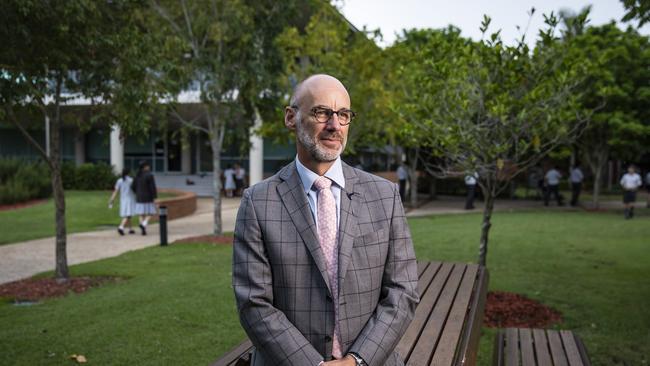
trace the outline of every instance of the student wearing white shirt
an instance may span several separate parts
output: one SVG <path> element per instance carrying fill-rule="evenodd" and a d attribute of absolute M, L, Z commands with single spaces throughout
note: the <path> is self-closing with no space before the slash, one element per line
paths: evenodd
<path fill-rule="evenodd" d="M 650 171 L 646 174 L 645 178 L 645 182 L 647 193 L 647 203 L 646 207 L 650 208 Z"/>
<path fill-rule="evenodd" d="M 562 197 L 559 192 L 559 185 L 562 175 L 559 171 L 557 165 L 551 169 L 545 174 L 545 178 L 546 188 L 544 198 L 544 205 L 547 206 L 549 205 L 549 200 L 552 193 L 555 196 L 558 206 L 563 206 L 563 201 Z"/>
<path fill-rule="evenodd" d="M 628 172 L 621 178 L 620 183 L 624 191 L 623 202 L 625 206 L 625 218 L 629 219 L 633 218 L 634 214 L 634 203 L 636 200 L 636 192 L 640 186 L 641 187 L 642 183 L 640 175 L 636 171 L 634 165 L 630 165 L 628 168 Z"/>
<path fill-rule="evenodd" d="M 584 179 L 584 176 L 580 168 L 580 164 L 575 164 L 570 171 L 570 175 L 569 179 L 571 184 L 572 191 L 571 206 L 576 206 L 578 202 L 581 191 L 582 183 Z"/>
<path fill-rule="evenodd" d="M 467 190 L 467 194 L 465 206 L 465 210 L 470 210 L 475 208 L 473 203 L 475 198 L 476 192 L 476 186 L 478 178 L 478 173 L 474 171 L 474 173 L 466 175 L 464 179 Z"/>
<path fill-rule="evenodd" d="M 404 164 L 405 163 L 401 163 L 398 167 L 396 172 L 399 183 L 399 190 L 400 196 L 403 202 L 405 200 L 406 192 L 406 184 L 408 177 L 408 172 Z"/>

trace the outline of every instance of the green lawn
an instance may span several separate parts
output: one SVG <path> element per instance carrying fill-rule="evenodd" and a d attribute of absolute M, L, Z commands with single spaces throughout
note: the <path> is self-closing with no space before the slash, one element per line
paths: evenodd
<path fill-rule="evenodd" d="M 130 279 L 91 290 L 86 293 L 48 301 L 32 307 L 19 307 L 5 303 L 0 305 L 0 365 L 70 365 L 74 363 L 66 358 L 72 354 L 81 354 L 87 357 L 89 365 L 205 365 L 236 344 L 244 335 L 237 318 L 230 282 L 231 247 L 182 244 L 165 248 L 155 247 L 127 253 L 119 257 L 71 267 L 74 274 L 112 275 L 130 277 Z"/>
<path fill-rule="evenodd" d="M 0 305 L 0 365 L 70 364 L 66 357 L 71 354 L 84 354 L 91 365 L 152 364 L 190 365 L 207 364 L 239 342 L 244 336 L 237 319 L 230 281 L 231 247 L 195 244 L 146 249 L 128 253 L 119 257 L 71 267 L 74 274 L 117 275 L 131 279 L 91 290 L 85 294 L 50 300 L 36 306 L 20 307 L 5 303 Z M 639 217 L 625 222 L 619 213 L 545 212 L 499 213 L 495 215 L 488 261 L 490 273 L 490 288 L 523 293 L 561 311 L 566 319 L 561 328 L 573 329 L 583 337 L 594 365 L 645 365 L 650 353 L 650 313 L 647 301 L 650 297 L 650 239 L 650 210 L 638 210 Z M 473 261 L 476 256 L 480 214 L 438 216 L 410 220 L 418 258 L 426 260 Z M 481 340 L 480 365 L 491 365 L 493 331 L 486 329 Z"/>
<path fill-rule="evenodd" d="M 108 210 L 108 201 L 112 191 L 66 191 L 66 221 L 68 233 L 90 231 L 119 225 L 119 195 L 112 210 Z M 46 203 L 13 210 L 0 211 L 0 245 L 53 236 L 55 235 L 54 211 L 54 199 L 49 199 Z M 172 193 L 164 192 L 160 194 L 161 198 L 174 197 Z"/>
<path fill-rule="evenodd" d="M 650 354 L 650 307 L 647 302 L 650 294 L 650 210 L 638 210 L 636 219 L 625 221 L 620 213 L 546 212 L 531 212 L 497 213 L 493 218 L 493 225 L 488 254 L 488 268 L 490 272 L 490 289 L 512 291 L 524 294 L 564 313 L 564 328 L 575 330 L 584 340 L 594 365 L 646 365 Z M 481 215 L 472 214 L 414 219 L 410 221 L 418 258 L 455 261 L 474 261 L 477 256 Z M 490 365 L 494 333 L 492 330 L 486 330 L 481 338 L 480 365 Z"/>

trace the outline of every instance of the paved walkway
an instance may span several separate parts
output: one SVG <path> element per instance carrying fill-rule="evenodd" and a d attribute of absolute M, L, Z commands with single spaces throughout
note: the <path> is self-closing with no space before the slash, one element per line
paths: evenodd
<path fill-rule="evenodd" d="M 117 256 L 123 253 L 159 244 L 158 225 L 154 223 L 148 227 L 149 236 L 133 235 L 119 236 L 115 230 L 107 230 L 70 234 L 67 241 L 68 264 L 72 265 Z M 26 278 L 45 271 L 54 270 L 55 257 L 54 237 L 0 246 L 0 284 Z M 190 216 L 168 222 L 168 238 L 169 242 L 188 237 L 208 234 L 212 232 L 213 207 L 212 200 L 207 198 L 199 198 L 197 212 Z M 438 214 L 458 214 L 472 212 L 481 212 L 482 202 L 476 201 L 477 207 L 474 211 L 463 210 L 464 202 L 463 197 L 449 197 L 441 196 L 437 200 L 429 202 L 416 209 L 408 211 L 407 216 L 411 217 Z M 233 231 L 239 202 L 239 198 L 223 199 L 222 209 L 223 231 Z M 540 201 L 526 200 L 499 200 L 494 204 L 497 211 L 518 209 L 540 209 L 544 206 Z M 621 202 L 603 202 L 600 207 L 607 208 L 622 207 Z M 557 207 L 552 204 L 546 209 L 555 210 L 577 210 L 570 207 Z M 644 207 L 645 199 L 638 199 L 637 207 Z"/>
<path fill-rule="evenodd" d="M 115 229 L 69 234 L 67 238 L 67 248 L 68 264 L 72 265 L 120 255 L 126 252 L 160 244 L 158 224 L 150 224 L 147 231 L 149 235 L 145 236 L 140 235 L 140 229 L 135 227 L 137 234 L 120 237 Z M 53 237 L 0 246 L 0 284 L 32 276 L 45 271 L 54 270 L 55 258 L 55 241 Z M 190 216 L 174 220 L 168 222 L 168 239 L 170 243 L 178 239 L 211 233 L 213 220 L 212 199 L 202 198 L 198 200 L 197 212 Z M 222 205 L 223 231 L 233 231 L 237 210 L 239 206 L 239 199 L 224 199 Z"/>

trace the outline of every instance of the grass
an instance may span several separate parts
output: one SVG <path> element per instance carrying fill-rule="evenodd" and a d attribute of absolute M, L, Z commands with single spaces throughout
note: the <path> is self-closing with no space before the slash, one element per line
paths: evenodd
<path fill-rule="evenodd" d="M 53 299 L 32 307 L 18 307 L 8 304 L 0 304 L 0 365 L 69 365 L 73 362 L 67 358 L 72 354 L 82 354 L 89 360 L 88 365 L 207 365 L 245 336 L 237 318 L 233 295 L 230 285 L 231 246 L 217 246 L 183 244 L 164 248 L 156 247 L 127 253 L 119 257 L 71 267 L 73 274 L 108 275 L 129 277 L 130 279 L 96 288 L 80 295 L 73 294 L 63 298 Z"/>
<path fill-rule="evenodd" d="M 490 289 L 510 291 L 520 293 L 561 311 L 565 317 L 561 328 L 572 329 L 583 338 L 594 365 L 646 365 L 650 354 L 650 313 L 647 301 L 650 297 L 650 210 L 639 210 L 637 219 L 627 221 L 622 219 L 622 213 L 532 212 L 497 213 L 493 219 L 488 255 L 488 266 L 490 273 Z M 480 215 L 438 216 L 410 220 L 418 259 L 457 261 L 475 261 L 477 256 L 480 221 Z M 494 330 L 484 329 L 479 353 L 481 365 L 490 365 Z"/>
<path fill-rule="evenodd" d="M 72 233 L 96 230 L 119 225 L 119 195 L 112 210 L 108 210 L 108 201 L 111 195 L 111 191 L 66 191 L 66 216 L 67 232 Z M 0 211 L 0 245 L 41 238 L 55 236 L 54 207 L 54 199 L 49 199 L 45 203 L 19 209 Z M 173 193 L 161 191 L 160 198 L 174 197 Z"/>
<path fill-rule="evenodd" d="M 17 307 L 7 303 L 0 305 L 0 364 L 30 365 L 35 364 L 70 365 L 69 354 L 84 354 L 94 364 L 163 364 L 186 365 L 207 364 L 237 344 L 245 336 L 237 320 L 230 280 L 231 247 L 194 244 L 148 249 L 127 253 L 119 257 L 71 267 L 74 275 L 112 275 L 131 279 L 90 290 L 84 294 L 49 300 L 35 306 Z M 488 257 L 490 288 L 522 293 L 564 313 L 562 328 L 574 329 L 584 340 L 594 365 L 647 365 L 650 349 L 650 318 L 647 301 L 650 297 L 650 250 L 650 210 L 642 209 L 635 220 L 624 221 L 621 213 L 548 212 L 544 211 L 500 212 L 495 215 Z M 409 220 L 418 258 L 424 260 L 475 261 L 480 221 L 480 214 L 436 216 Z M 484 329 L 479 352 L 480 365 L 490 365 L 494 330 Z"/>

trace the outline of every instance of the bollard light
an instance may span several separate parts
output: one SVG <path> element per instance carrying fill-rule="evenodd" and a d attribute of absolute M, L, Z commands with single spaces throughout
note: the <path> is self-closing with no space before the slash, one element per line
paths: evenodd
<path fill-rule="evenodd" d="M 159 218 L 160 240 L 160 245 L 163 246 L 167 246 L 167 207 L 165 206 L 160 206 L 159 209 Z"/>

